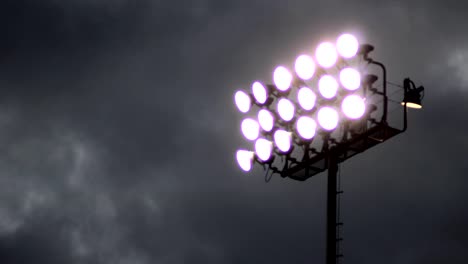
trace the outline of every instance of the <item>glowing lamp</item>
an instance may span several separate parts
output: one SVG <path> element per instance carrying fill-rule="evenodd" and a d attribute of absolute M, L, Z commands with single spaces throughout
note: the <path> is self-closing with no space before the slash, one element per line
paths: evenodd
<path fill-rule="evenodd" d="M 364 99 L 357 95 L 350 95 L 344 98 L 341 106 L 342 110 L 345 115 L 346 116 L 351 119 L 357 119 L 361 118 L 364 114 L 366 109 Z"/>
<path fill-rule="evenodd" d="M 336 63 L 338 56 L 335 46 L 332 43 L 328 42 L 324 42 L 319 45 L 316 50 L 315 56 L 318 64 L 324 68 L 328 68 L 332 67 Z"/>
<path fill-rule="evenodd" d="M 239 111 L 243 113 L 247 113 L 250 109 L 252 104 L 250 96 L 246 93 L 242 91 L 237 91 L 235 94 L 235 103 Z"/>
<path fill-rule="evenodd" d="M 273 76 L 273 79 L 277 89 L 283 92 L 287 91 L 290 88 L 291 84 L 293 78 L 291 73 L 284 67 L 280 66 L 275 69 Z"/>
<path fill-rule="evenodd" d="M 325 130 L 327 131 L 331 131 L 335 129 L 336 128 L 338 124 L 339 118 L 337 111 L 330 107 L 322 107 L 318 112 L 317 116 L 319 125 Z"/>
<path fill-rule="evenodd" d="M 338 82 L 333 77 L 329 75 L 324 75 L 326 76 L 321 77 L 318 84 L 319 86 L 319 91 L 322 96 L 327 99 L 330 99 L 336 96 L 338 88 Z"/>
<path fill-rule="evenodd" d="M 315 120 L 310 117 L 306 116 L 303 116 L 299 118 L 297 122 L 296 127 L 298 133 L 303 139 L 308 140 L 312 139 L 315 136 L 317 124 L 316 124 Z"/>
<path fill-rule="evenodd" d="M 336 48 L 339 55 L 346 59 L 352 58 L 353 57 L 358 53 L 359 47 L 359 43 L 356 37 L 350 34 L 342 34 L 337 40 Z"/>
<path fill-rule="evenodd" d="M 284 153 L 289 152 L 291 149 L 292 133 L 284 130 L 277 130 L 274 134 L 274 140 L 275 144 L 280 151 Z"/>
<path fill-rule="evenodd" d="M 274 123 L 274 118 L 273 114 L 269 111 L 265 109 L 263 109 L 259 111 L 258 116 L 258 121 L 260 126 L 264 131 L 269 132 L 273 129 Z"/>
<path fill-rule="evenodd" d="M 299 89 L 298 94 L 298 101 L 301 108 L 307 111 L 309 111 L 313 109 L 315 105 L 316 101 L 316 97 L 315 93 L 309 88 L 307 87 L 303 87 Z"/>
<path fill-rule="evenodd" d="M 315 64 L 311 56 L 305 55 L 301 55 L 296 59 L 295 66 L 295 70 L 298 77 L 304 80 L 308 80 L 312 78 L 315 72 Z"/>
<path fill-rule="evenodd" d="M 247 172 L 251 170 L 253 163 L 254 156 L 254 152 L 249 151 L 245 150 L 238 150 L 236 154 L 236 158 L 239 166 L 243 171 Z"/>
<path fill-rule="evenodd" d="M 241 130 L 245 138 L 252 141 L 257 139 L 259 135 L 260 131 L 260 128 L 258 122 L 250 118 L 247 118 L 243 120 L 241 124 Z"/>
<path fill-rule="evenodd" d="M 259 159 L 263 161 L 267 161 L 271 159 L 273 147 L 273 143 L 263 138 L 259 138 L 255 143 L 255 153 Z"/>

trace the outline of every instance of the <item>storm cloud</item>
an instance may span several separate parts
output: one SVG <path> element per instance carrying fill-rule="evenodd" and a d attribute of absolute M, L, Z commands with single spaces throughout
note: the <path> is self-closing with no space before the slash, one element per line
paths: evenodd
<path fill-rule="evenodd" d="M 319 263 L 325 260 L 325 176 L 320 174 L 303 183 L 275 177 L 268 185 L 264 183 L 261 168 L 245 176 L 234 162 L 234 151 L 243 142 L 238 126 L 241 117 L 232 105 L 233 92 L 257 79 L 271 81 L 271 70 L 278 64 L 291 65 L 298 52 L 311 52 L 315 43 L 350 30 L 376 47 L 373 57 L 385 63 L 392 82 L 399 83 L 407 76 L 426 87 L 423 110 L 409 112 L 409 131 L 354 158 L 341 166 L 342 186 L 344 190 L 342 214 L 345 223 L 343 248 L 346 263 L 463 263 L 468 245 L 468 209 L 466 204 L 468 131 L 467 119 L 468 107 L 468 39 L 466 32 L 468 6 L 460 1 L 259 1 L 206 1 L 88 0 L 5 0 L 0 3 L 0 222 L 0 263 L 7 263 Z"/>

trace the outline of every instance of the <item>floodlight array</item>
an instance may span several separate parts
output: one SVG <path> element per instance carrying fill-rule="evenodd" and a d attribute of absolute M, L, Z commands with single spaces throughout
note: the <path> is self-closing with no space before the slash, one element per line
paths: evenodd
<path fill-rule="evenodd" d="M 366 106 L 365 93 L 362 87 L 363 68 L 360 67 L 359 48 L 359 41 L 352 34 L 343 34 L 334 42 L 324 42 L 318 45 L 314 54 L 303 54 L 297 57 L 291 70 L 285 66 L 278 66 L 273 72 L 273 85 L 267 85 L 257 80 L 252 84 L 251 93 L 238 90 L 235 94 L 235 103 L 238 109 L 245 117 L 241 122 L 241 132 L 251 147 L 237 151 L 236 157 L 240 168 L 245 171 L 250 171 L 255 161 L 261 164 L 271 164 L 276 156 L 289 156 L 296 146 L 300 148 L 310 145 L 314 139 L 320 135 L 328 140 L 343 125 L 363 118 L 366 114 Z M 253 109 L 259 110 L 253 114 Z"/>

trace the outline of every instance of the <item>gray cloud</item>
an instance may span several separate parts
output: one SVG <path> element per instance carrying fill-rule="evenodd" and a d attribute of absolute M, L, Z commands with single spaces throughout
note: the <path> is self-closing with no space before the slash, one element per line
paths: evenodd
<path fill-rule="evenodd" d="M 352 263 L 374 263 L 377 256 L 382 263 L 461 262 L 467 243 L 464 225 L 468 218 L 464 192 L 466 167 L 463 152 L 467 147 L 465 118 L 467 98 L 464 71 L 466 47 L 464 5 L 445 5 L 435 1 L 378 3 L 371 1 L 344 2 L 276 1 L 180 1 L 170 4 L 157 1 L 5 1 L 0 6 L 0 31 L 5 37 L 0 46 L 3 54 L 1 61 L 0 140 L 2 148 L 0 163 L 0 259 L 2 263 L 238 263 L 321 262 L 324 256 L 325 176 L 319 175 L 304 183 L 275 178 L 270 184 L 264 185 L 260 168 L 248 176 L 239 172 L 233 159 L 234 149 L 243 142 L 238 132 L 239 116 L 231 105 L 233 91 L 248 85 L 255 79 L 269 80 L 275 64 L 290 64 L 298 53 L 308 51 L 323 38 L 330 38 L 344 30 L 354 31 L 376 46 L 375 57 L 387 64 L 393 82 L 409 76 L 424 83 L 427 89 L 424 111 L 410 113 L 409 131 L 341 166 L 344 187 L 345 261 Z"/>

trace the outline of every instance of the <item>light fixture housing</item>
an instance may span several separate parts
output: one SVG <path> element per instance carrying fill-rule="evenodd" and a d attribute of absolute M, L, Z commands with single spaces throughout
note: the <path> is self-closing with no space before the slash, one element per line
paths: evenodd
<path fill-rule="evenodd" d="M 360 55 L 362 55 L 365 60 L 367 60 L 369 56 L 370 53 L 374 50 L 374 46 L 373 46 L 369 44 L 362 44 L 359 46 L 358 53 Z"/>
<path fill-rule="evenodd" d="M 421 109 L 422 107 L 422 101 L 424 94 L 424 87 L 420 86 L 416 89 L 414 82 L 413 82 L 408 78 L 407 77 L 404 81 L 404 86 L 405 92 L 403 102 L 402 100 L 401 105 L 405 105 L 410 108 L 417 109 Z"/>

